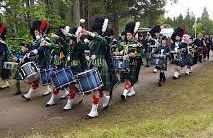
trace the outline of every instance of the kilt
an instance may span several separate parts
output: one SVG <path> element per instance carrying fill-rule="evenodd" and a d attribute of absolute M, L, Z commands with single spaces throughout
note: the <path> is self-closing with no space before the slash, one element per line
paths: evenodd
<path fill-rule="evenodd" d="M 178 66 L 183 67 L 186 65 L 184 60 L 182 59 L 176 59 L 174 62 L 174 64 Z"/>
<path fill-rule="evenodd" d="M 99 72 L 104 86 L 103 85 L 103 90 L 106 91 L 110 91 L 110 84 L 108 68 L 107 63 L 104 57 L 98 56 L 100 57 L 96 57 L 96 59 L 92 61 L 92 63 L 93 67 L 98 69 Z"/>
<path fill-rule="evenodd" d="M 77 75 L 78 73 L 82 72 L 81 63 L 80 65 L 80 60 L 73 60 L 69 62 L 71 63 L 67 66 L 71 69 L 71 70 L 73 74 L 73 75 Z"/>
<path fill-rule="evenodd" d="M 13 79 L 20 80 L 22 80 L 21 76 L 19 74 L 21 65 L 20 67 L 20 64 L 17 68 L 17 69 L 14 76 L 13 75 Z"/>
<path fill-rule="evenodd" d="M 111 57 L 106 59 L 109 70 L 108 72 L 109 72 L 110 87 L 110 91 L 112 91 L 114 86 L 115 86 L 116 82 L 117 84 L 119 80 L 116 74 L 116 72 L 113 66 L 112 58 Z"/>
<path fill-rule="evenodd" d="M 191 66 L 193 65 L 193 56 L 190 54 L 189 54 L 185 57 L 184 61 L 185 59 L 185 64 Z"/>
<path fill-rule="evenodd" d="M 151 53 L 147 52 L 146 51 L 143 55 L 143 58 L 148 59 L 152 58 L 151 57 Z"/>
<path fill-rule="evenodd" d="M 5 57 L 4 56 L 6 55 L 1 55 L 0 58 L 0 74 L 2 79 L 4 80 L 5 79 L 9 79 L 9 78 L 11 74 L 10 70 L 9 69 L 5 69 L 4 70 L 3 65 L 5 61 Z"/>
<path fill-rule="evenodd" d="M 139 64 L 141 64 L 139 60 L 139 57 L 138 59 L 136 58 L 134 59 L 130 59 L 129 68 L 130 68 L 129 72 L 121 72 L 121 79 L 122 81 L 127 80 L 129 80 L 133 86 L 138 80 L 138 78 L 141 65 Z M 140 59 L 141 61 L 141 58 Z"/>

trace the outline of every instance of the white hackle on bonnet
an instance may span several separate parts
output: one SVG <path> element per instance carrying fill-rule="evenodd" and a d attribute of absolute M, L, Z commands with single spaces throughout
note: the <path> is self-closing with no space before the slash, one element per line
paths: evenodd
<path fill-rule="evenodd" d="M 108 25 L 109 20 L 107 19 L 105 19 L 102 27 L 102 31 L 103 33 L 106 32 Z"/>
<path fill-rule="evenodd" d="M 135 34 L 138 30 L 140 25 L 140 22 L 136 22 L 135 25 L 134 32 Z"/>

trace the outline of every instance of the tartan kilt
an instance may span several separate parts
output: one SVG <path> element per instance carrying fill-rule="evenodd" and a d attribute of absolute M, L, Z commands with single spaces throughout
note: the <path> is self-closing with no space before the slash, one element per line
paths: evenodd
<path fill-rule="evenodd" d="M 179 59 L 177 60 L 176 61 L 175 59 L 174 64 L 178 66 L 183 67 L 186 65 L 184 60 L 183 59 Z"/>
<path fill-rule="evenodd" d="M 104 57 L 97 57 L 96 59 L 92 61 L 92 63 L 93 67 L 98 69 L 99 72 L 104 86 L 103 85 L 103 90 L 106 91 L 110 91 L 110 84 L 108 68 L 107 63 Z"/>
<path fill-rule="evenodd" d="M 112 58 L 111 56 L 110 58 L 106 59 L 109 70 L 108 73 L 109 71 L 109 77 L 111 89 L 112 90 L 115 84 L 118 83 L 119 80 L 116 74 L 116 72 L 113 65 Z"/>
<path fill-rule="evenodd" d="M 132 85 L 136 83 L 138 80 L 139 73 L 141 65 L 140 64 L 139 60 L 137 59 L 130 59 L 129 67 L 129 71 L 127 72 L 121 72 L 121 79 L 122 81 L 127 80 L 129 80 L 132 84 Z"/>
<path fill-rule="evenodd" d="M 143 58 L 148 59 L 152 58 L 151 57 L 151 53 L 147 52 L 146 51 L 143 55 Z"/>
<path fill-rule="evenodd" d="M 17 68 L 17 69 L 13 77 L 13 79 L 20 80 L 22 80 L 21 76 L 19 74 L 21 65 L 20 67 L 20 64 Z"/>
<path fill-rule="evenodd" d="M 10 70 L 8 69 L 4 69 L 3 67 L 5 60 L 5 59 L 4 55 L 1 55 L 0 58 L 0 74 L 2 79 L 9 79 L 9 78 L 11 74 Z"/>
<path fill-rule="evenodd" d="M 191 66 L 193 65 L 193 58 L 191 54 L 188 54 L 185 59 L 185 64 Z"/>
<path fill-rule="evenodd" d="M 77 74 L 82 72 L 82 70 L 80 60 L 74 60 L 70 61 L 66 63 L 66 67 L 70 68 L 73 74 L 73 75 L 77 75 Z"/>

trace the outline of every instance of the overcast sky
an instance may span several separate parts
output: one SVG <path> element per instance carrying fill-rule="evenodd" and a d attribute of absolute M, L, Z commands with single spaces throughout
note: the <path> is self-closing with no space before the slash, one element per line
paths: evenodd
<path fill-rule="evenodd" d="M 204 7 L 206 7 L 210 16 L 211 19 L 213 19 L 213 0 L 178 0 L 178 3 L 176 4 L 172 4 L 172 5 L 168 3 L 165 8 L 166 12 L 165 16 L 168 17 L 168 16 L 171 17 L 178 16 L 181 12 L 181 14 L 185 15 L 185 14 L 187 10 L 188 7 L 193 13 L 194 13 L 196 17 L 200 17 L 202 13 Z"/>

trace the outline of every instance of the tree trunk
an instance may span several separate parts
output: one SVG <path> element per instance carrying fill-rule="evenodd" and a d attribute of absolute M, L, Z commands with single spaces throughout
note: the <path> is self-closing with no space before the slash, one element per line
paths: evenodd
<path fill-rule="evenodd" d="M 118 15 L 115 13 L 112 20 L 112 28 L 115 34 L 115 38 L 117 38 L 118 40 L 119 36 L 119 22 Z"/>
<path fill-rule="evenodd" d="M 76 0 L 76 1 L 73 8 L 73 19 L 75 24 L 79 24 L 80 16 L 80 0 Z"/>

